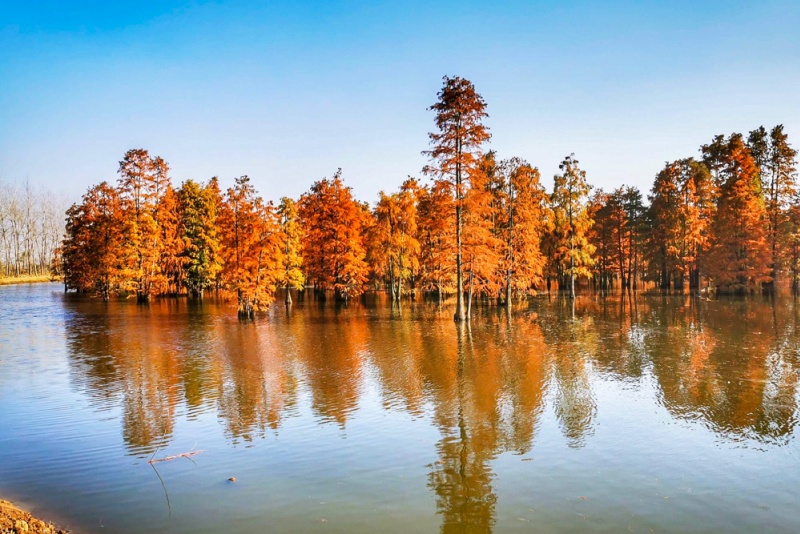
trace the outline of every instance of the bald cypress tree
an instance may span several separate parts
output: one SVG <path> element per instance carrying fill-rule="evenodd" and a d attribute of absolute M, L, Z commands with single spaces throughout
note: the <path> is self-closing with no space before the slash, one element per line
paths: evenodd
<path fill-rule="evenodd" d="M 429 108 L 436 113 L 435 122 L 438 131 L 429 133 L 431 149 L 423 152 L 432 162 L 423 169 L 424 173 L 433 177 L 437 184 L 447 187 L 454 199 L 456 234 L 456 282 L 457 300 L 454 320 L 463 321 L 467 318 L 464 304 L 463 247 L 464 206 L 470 175 L 476 171 L 476 165 L 480 158 L 482 145 L 491 138 L 488 129 L 482 122 L 487 116 L 485 102 L 470 81 L 463 78 L 445 76 L 442 88 L 438 94 L 438 101 Z"/>
<path fill-rule="evenodd" d="M 733 134 L 727 141 L 727 151 L 721 156 L 719 169 L 720 183 L 717 209 L 712 225 L 714 239 L 709 256 L 709 273 L 718 288 L 725 291 L 744 292 L 756 285 L 770 282 L 770 253 L 765 228 L 766 211 L 757 167 L 751 153 L 740 134 Z"/>
<path fill-rule="evenodd" d="M 767 239 L 771 260 L 771 276 L 774 284 L 786 263 L 789 238 L 789 208 L 796 191 L 796 167 L 795 158 L 798 152 L 788 143 L 788 135 L 784 132 L 783 125 L 777 125 L 769 132 L 762 126 L 750 132 L 747 144 L 758 170 L 759 182 L 764 198 L 767 215 L 766 220 Z"/>
<path fill-rule="evenodd" d="M 575 276 L 591 276 L 590 268 L 594 262 L 592 257 L 595 247 L 587 241 L 587 233 L 593 222 L 587 210 L 588 196 L 591 188 L 586 179 L 586 174 L 579 166 L 573 154 L 566 157 L 558 167 L 563 172 L 554 176 L 554 189 L 550 199 L 554 213 L 554 231 L 556 235 L 557 247 L 556 253 L 561 265 L 560 271 L 562 281 L 566 282 L 569 298 L 575 298 Z"/>

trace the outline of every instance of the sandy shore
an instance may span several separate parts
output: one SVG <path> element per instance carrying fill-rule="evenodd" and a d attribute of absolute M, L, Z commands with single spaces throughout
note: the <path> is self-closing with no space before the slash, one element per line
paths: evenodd
<path fill-rule="evenodd" d="M 8 501 L 0 500 L 0 533 L 5 534 L 31 533 L 36 534 L 66 534 L 66 531 L 62 530 L 47 522 L 34 517 L 30 514 L 18 508 Z"/>

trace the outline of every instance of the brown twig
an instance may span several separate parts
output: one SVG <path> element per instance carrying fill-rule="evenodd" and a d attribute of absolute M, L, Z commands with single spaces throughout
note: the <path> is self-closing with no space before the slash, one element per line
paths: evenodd
<path fill-rule="evenodd" d="M 190 459 L 190 457 L 205 452 L 202 450 L 194 450 L 188 452 L 156 459 L 151 458 L 147 463 L 152 464 L 159 462 L 169 461 L 180 458 L 185 458 Z"/>

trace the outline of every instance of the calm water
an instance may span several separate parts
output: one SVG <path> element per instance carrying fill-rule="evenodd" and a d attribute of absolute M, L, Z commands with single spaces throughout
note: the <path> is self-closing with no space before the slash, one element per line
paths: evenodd
<path fill-rule="evenodd" d="M 255 323 L 240 323 L 225 305 L 166 300 L 144 307 L 131 302 L 104 303 L 62 293 L 58 285 L 0 287 L 0 494 L 83 532 L 622 532 L 800 532 L 800 449 L 797 432 L 800 361 L 800 306 L 790 299 L 706 301 L 683 298 L 640 297 L 634 300 L 586 298 L 574 303 L 537 299 L 510 316 L 493 308 L 480 312 L 469 329 L 460 329 L 451 321 L 452 310 L 419 303 L 397 311 L 381 302 L 355 303 L 344 309 L 302 300 L 287 314 L 282 305 Z M 146 460 L 200 449 L 197 456 L 149 465 Z"/>

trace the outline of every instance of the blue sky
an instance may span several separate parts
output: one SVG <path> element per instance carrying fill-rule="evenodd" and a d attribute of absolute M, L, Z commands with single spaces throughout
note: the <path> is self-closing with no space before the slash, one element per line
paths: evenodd
<path fill-rule="evenodd" d="M 574 151 L 593 185 L 609 189 L 626 182 L 648 191 L 655 174 L 667 160 L 697 155 L 697 148 L 716 134 L 784 123 L 795 148 L 800 146 L 800 1 L 735 2 L 435 2 L 206 2 L 4 1 L 0 10 L 0 182 L 30 181 L 78 198 L 92 183 L 115 180 L 118 163 L 127 148 L 144 147 L 170 162 L 174 182 L 219 176 L 225 186 L 242 173 L 249 175 L 265 199 L 300 195 L 315 180 L 331 175 L 339 167 L 359 198 L 373 202 L 379 190 L 393 190 L 409 175 L 419 176 L 434 116 L 425 109 L 435 101 L 443 75 L 459 75 L 472 80 L 487 102 L 493 147 L 500 157 L 521 156 L 540 168 L 545 186 L 550 187 L 560 159 Z"/>

